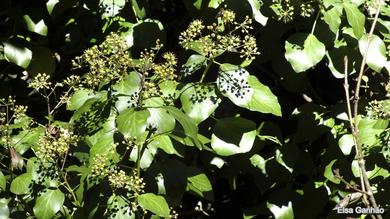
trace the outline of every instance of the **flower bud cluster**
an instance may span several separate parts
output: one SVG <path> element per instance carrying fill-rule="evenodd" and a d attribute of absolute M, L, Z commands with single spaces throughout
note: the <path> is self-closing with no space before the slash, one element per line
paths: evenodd
<path fill-rule="evenodd" d="M 135 171 L 132 171 L 128 176 L 125 171 L 122 170 L 112 169 L 108 175 L 108 180 L 111 186 L 114 190 L 117 189 L 124 189 L 129 193 L 128 196 L 137 196 L 143 193 L 144 193 L 144 189 L 145 185 L 142 178 L 138 177 L 138 176 Z"/>
<path fill-rule="evenodd" d="M 20 121 L 26 121 L 26 117 L 27 119 L 28 117 L 26 114 L 28 107 L 26 106 L 20 105 L 16 105 L 16 101 L 10 96 L 7 98 L 0 98 L 0 141 L 4 141 L 5 136 L 6 137 L 8 138 L 10 133 L 9 126 L 11 123 L 15 124 L 19 122 Z M 31 123 L 27 123 L 27 127 L 26 124 L 25 122 L 22 128 L 23 130 L 29 128 L 30 124 Z"/>
<path fill-rule="evenodd" d="M 187 46 L 187 44 L 195 40 L 198 36 L 202 35 L 202 31 L 205 27 L 202 21 L 197 19 L 191 22 L 186 30 L 180 34 L 179 39 L 181 45 L 185 47 Z"/>
<path fill-rule="evenodd" d="M 366 106 L 367 116 L 374 119 L 380 119 L 389 120 L 390 118 L 390 99 L 386 99 L 388 100 L 379 100 L 381 101 L 375 100 L 371 101 L 367 107 Z"/>
<path fill-rule="evenodd" d="M 44 73 L 38 73 L 31 81 L 28 86 L 29 87 L 34 89 L 38 91 L 46 89 L 49 89 L 52 84 L 50 81 L 50 76 Z"/>
<path fill-rule="evenodd" d="M 82 80 L 82 83 L 88 86 L 93 88 L 99 85 L 102 81 L 113 80 L 119 80 L 122 76 L 127 74 L 129 69 L 132 67 L 132 60 L 128 52 L 128 47 L 126 41 L 117 34 L 112 33 L 107 36 L 105 41 L 101 45 L 96 45 L 87 50 L 80 56 L 75 59 L 72 64 L 74 68 L 78 68 L 87 67 L 88 71 L 85 76 L 85 80 Z"/>
<path fill-rule="evenodd" d="M 194 20 L 185 31 L 181 33 L 179 38 L 180 42 L 179 43 L 186 49 L 191 49 L 203 55 L 209 59 L 213 59 L 227 51 L 228 52 L 232 52 L 240 54 L 240 57 L 250 60 L 254 59 L 256 55 L 260 54 L 258 50 L 255 38 L 248 33 L 252 30 L 252 20 L 247 15 L 242 23 L 237 21 L 235 12 L 228 9 L 222 9 L 217 18 L 218 22 L 210 25 L 204 26 L 201 20 Z"/>
<path fill-rule="evenodd" d="M 108 151 L 103 153 L 99 153 L 94 156 L 91 163 L 90 162 L 91 174 L 92 178 L 103 178 L 107 176 L 113 168 L 113 162 L 111 158 L 115 152 L 115 148 L 117 147 L 118 143 L 113 143 Z"/>
<path fill-rule="evenodd" d="M 277 17 L 277 19 L 282 21 L 286 23 L 292 21 L 294 17 L 295 14 L 299 14 L 302 17 L 311 17 L 315 11 L 314 6 L 312 1 L 300 0 L 296 1 L 288 0 L 273 0 L 272 2 L 271 9 L 273 10 Z"/>
<path fill-rule="evenodd" d="M 78 142 L 78 137 L 70 131 L 66 129 L 59 128 L 53 127 L 49 127 L 46 131 L 44 135 L 40 138 L 38 142 L 38 146 L 36 152 L 37 157 L 43 160 L 49 160 L 53 161 L 57 158 L 63 158 L 68 151 L 70 144 L 74 145 Z"/>

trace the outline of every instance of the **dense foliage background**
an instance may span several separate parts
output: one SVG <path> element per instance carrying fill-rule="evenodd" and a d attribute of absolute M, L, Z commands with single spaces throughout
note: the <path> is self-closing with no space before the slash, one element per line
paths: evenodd
<path fill-rule="evenodd" d="M 390 95 L 389 71 L 390 7 L 385 0 L 268 0 L 99 0 L 1 0 L 0 8 L 0 218 L 278 218 L 346 218 L 347 214 L 337 214 L 336 207 L 379 207 L 390 210 L 390 145 L 389 141 Z M 356 218 L 389 218 L 386 210 L 382 215 L 353 214 Z"/>

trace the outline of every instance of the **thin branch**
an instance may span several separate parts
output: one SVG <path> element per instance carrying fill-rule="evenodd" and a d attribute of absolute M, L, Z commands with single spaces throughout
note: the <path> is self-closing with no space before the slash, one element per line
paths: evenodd
<path fill-rule="evenodd" d="M 349 188 L 355 191 L 356 192 L 362 193 L 363 194 L 368 195 L 368 193 L 366 191 L 358 189 L 356 186 L 352 185 L 348 182 L 340 175 L 339 170 L 340 169 L 336 169 L 332 172 L 334 172 L 334 176 L 337 178 L 347 186 L 347 188 Z"/>
<path fill-rule="evenodd" d="M 350 125 L 351 130 L 353 134 L 353 139 L 356 152 L 357 156 L 360 152 L 359 151 L 357 139 L 355 137 L 355 133 L 356 133 L 355 129 L 354 122 L 352 115 L 352 111 L 351 107 L 349 90 L 348 75 L 348 58 L 346 55 L 344 58 L 344 87 L 346 99 L 347 107 L 348 118 Z M 362 173 L 360 173 L 360 182 L 362 190 L 363 193 L 367 195 L 364 182 Z M 369 204 L 365 195 L 364 194 L 363 199 L 364 203 L 368 206 L 369 206 Z"/>
<path fill-rule="evenodd" d="M 351 123 L 353 124 L 352 132 L 354 140 L 355 147 L 357 148 L 357 156 L 358 162 L 360 169 L 361 175 L 361 179 L 366 190 L 368 198 L 372 207 L 378 208 L 375 198 L 372 191 L 365 166 L 365 161 L 363 155 L 362 148 L 359 137 L 358 116 L 358 111 L 360 95 L 360 90 L 362 78 L 363 77 L 368 55 L 369 48 L 371 43 L 376 24 L 379 16 L 380 10 L 383 0 L 379 0 L 376 12 L 368 37 L 368 41 L 367 46 L 363 55 L 363 59 L 361 64 L 354 95 L 354 104 L 353 117 L 349 118 Z M 382 219 L 382 216 L 378 214 L 375 216 L 379 219 Z M 348 104 L 349 99 L 346 103 Z M 352 122 L 351 120 L 355 120 Z"/>

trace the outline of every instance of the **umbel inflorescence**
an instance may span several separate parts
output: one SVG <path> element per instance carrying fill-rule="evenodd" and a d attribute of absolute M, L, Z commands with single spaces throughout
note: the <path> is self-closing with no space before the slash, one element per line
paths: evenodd
<path fill-rule="evenodd" d="M 186 49 L 190 49 L 195 51 L 209 59 L 213 59 L 225 52 L 239 53 L 240 57 L 249 60 L 253 60 L 259 53 L 256 42 L 256 39 L 248 32 L 253 29 L 252 24 L 252 19 L 247 16 L 245 17 L 244 21 L 240 22 L 237 21 L 236 15 L 232 10 L 224 9 L 219 13 L 217 18 L 218 22 L 206 25 L 200 20 L 195 20 L 190 23 L 187 29 L 180 34 L 179 39 L 179 43 Z"/>

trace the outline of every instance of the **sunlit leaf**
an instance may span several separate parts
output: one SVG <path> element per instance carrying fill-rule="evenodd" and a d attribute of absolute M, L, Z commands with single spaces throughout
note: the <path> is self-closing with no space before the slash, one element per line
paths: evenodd
<path fill-rule="evenodd" d="M 0 219 L 7 219 L 9 218 L 10 210 L 8 206 L 9 200 L 8 198 L 8 200 L 4 198 L 1 198 L 0 201 Z"/>
<path fill-rule="evenodd" d="M 219 155 L 224 156 L 230 156 L 235 154 L 244 153 L 250 151 L 252 147 L 257 134 L 256 129 L 256 125 L 251 121 L 241 118 L 227 118 L 218 120 L 213 130 L 214 132 L 211 138 L 211 146 L 215 152 Z"/>
<path fill-rule="evenodd" d="M 130 138 L 139 137 L 145 132 L 147 124 L 147 120 L 151 113 L 147 110 L 135 110 L 134 108 L 130 108 L 125 110 L 117 116 L 116 123 L 117 123 L 117 127 L 120 132 L 126 136 Z"/>
<path fill-rule="evenodd" d="M 188 181 L 187 185 L 187 189 L 188 189 L 194 192 L 199 195 L 199 196 L 204 197 L 204 193 L 212 191 L 212 186 L 208 178 L 204 173 L 201 173 L 196 175 L 188 177 L 187 180 Z"/>
<path fill-rule="evenodd" d="M 135 14 L 139 19 L 144 19 L 146 17 L 146 13 L 145 8 L 141 8 L 138 3 L 137 0 L 131 0 L 132 7 Z"/>
<path fill-rule="evenodd" d="M 49 0 L 48 2 L 47 0 L 46 6 L 49 14 L 52 14 L 52 12 L 54 8 L 56 5 L 60 0 Z"/>
<path fill-rule="evenodd" d="M 188 116 L 178 109 L 174 107 L 168 106 L 164 108 L 168 111 L 168 113 L 171 115 L 180 123 L 183 128 L 186 135 L 191 138 L 191 139 L 198 148 L 200 149 L 202 148 L 202 144 L 199 140 L 197 135 L 198 131 L 198 127 L 194 124 Z"/>
<path fill-rule="evenodd" d="M 6 42 L 4 42 L 4 57 L 5 57 L 7 61 L 11 62 L 21 67 L 26 68 L 28 67 L 31 61 L 32 57 L 32 51 L 29 49 L 25 47 L 21 47 L 18 45 L 14 45 L 10 43 Z"/>
<path fill-rule="evenodd" d="M 366 147 L 371 147 L 376 146 L 380 143 L 379 136 L 387 127 L 390 121 L 386 120 L 378 119 L 379 120 L 367 118 L 362 118 L 358 121 L 359 133 L 359 139 L 361 144 Z"/>
<path fill-rule="evenodd" d="M 365 16 L 359 9 L 355 4 L 351 3 L 343 3 L 345 12 L 346 12 L 347 18 L 349 25 L 353 28 L 353 32 L 356 38 L 359 39 L 362 37 L 365 31 Z"/>
<path fill-rule="evenodd" d="M 260 1 L 256 0 L 248 0 L 248 3 L 251 5 L 253 16 L 256 21 L 264 26 L 266 25 L 268 18 L 263 15 L 260 11 L 261 4 Z"/>
<path fill-rule="evenodd" d="M 185 75 L 183 76 L 188 76 L 193 74 L 195 72 L 203 67 L 206 61 L 206 59 L 204 56 L 195 54 L 189 57 L 187 61 L 184 65 L 183 64 L 180 71 Z"/>
<path fill-rule="evenodd" d="M 126 2 L 126 0 L 100 0 L 99 4 L 101 8 L 103 11 L 103 17 L 113 17 L 119 14 L 121 10 L 122 10 Z"/>
<path fill-rule="evenodd" d="M 76 110 L 80 108 L 87 100 L 92 98 L 95 96 L 92 90 L 86 89 L 79 89 L 73 93 L 71 97 L 67 103 L 67 110 Z"/>
<path fill-rule="evenodd" d="M 266 174 L 266 170 L 265 166 L 266 164 L 266 160 L 264 158 L 257 154 L 255 154 L 249 159 L 252 165 L 258 168 L 262 171 L 263 174 Z"/>
<path fill-rule="evenodd" d="M 114 194 L 108 199 L 107 204 L 107 208 L 111 213 L 109 216 L 110 219 L 134 219 L 135 217 L 135 215 L 131 212 L 131 208 L 128 204 L 126 200 L 121 196 L 119 196 L 115 194 Z"/>
<path fill-rule="evenodd" d="M 338 7 L 334 7 L 329 10 L 325 11 L 323 14 L 323 20 L 328 24 L 331 31 L 336 34 L 338 31 L 341 23 L 341 19 L 340 17 L 342 13 L 340 11 Z"/>
<path fill-rule="evenodd" d="M 316 36 L 310 33 L 304 41 L 303 48 L 296 44 L 292 44 L 286 40 L 285 48 L 286 50 L 285 57 L 290 63 L 295 72 L 299 73 L 307 70 L 313 67 L 321 61 L 325 55 L 326 51 L 324 44 L 318 40 Z"/>
<path fill-rule="evenodd" d="M 215 91 L 215 86 L 207 85 L 199 85 L 189 84 L 183 88 L 182 94 L 180 98 L 184 112 L 197 124 L 198 124 L 206 119 L 216 110 L 219 105 L 221 101 L 218 97 Z"/>
<path fill-rule="evenodd" d="M 34 32 L 40 35 L 45 36 L 47 35 L 47 27 L 43 19 L 40 20 L 36 22 L 33 21 L 29 15 L 24 15 L 23 18 L 26 24 L 28 30 L 32 32 Z"/>
<path fill-rule="evenodd" d="M 40 194 L 36 199 L 36 201 L 33 210 L 34 210 L 34 214 L 37 218 L 38 219 L 50 219 L 59 211 L 63 205 L 65 198 L 64 194 L 59 190 L 58 189 L 52 190 L 54 189 L 47 189 L 47 190 Z"/>
<path fill-rule="evenodd" d="M 137 198 L 139 205 L 155 214 L 160 217 L 169 218 L 170 209 L 164 197 L 162 196 L 156 195 L 152 193 L 147 193 L 141 195 Z"/>
<path fill-rule="evenodd" d="M 333 164 L 338 160 L 336 159 L 335 159 L 331 161 L 325 168 L 324 176 L 329 180 L 334 183 L 337 184 L 341 183 L 340 182 L 340 179 L 339 179 L 334 176 L 333 169 L 334 171 L 333 166 Z"/>
<path fill-rule="evenodd" d="M 1 170 L 0 172 L 0 192 L 3 191 L 5 191 L 6 187 L 6 178 L 2 172 Z"/>
<path fill-rule="evenodd" d="M 24 173 L 18 176 L 11 182 L 10 189 L 11 192 L 18 195 L 29 194 L 31 191 L 29 186 L 32 184 L 32 174 L 30 173 Z"/>
<path fill-rule="evenodd" d="M 338 144 L 339 146 L 344 155 L 349 155 L 351 152 L 352 147 L 354 146 L 354 142 L 352 134 L 345 134 L 339 139 Z"/>
<path fill-rule="evenodd" d="M 281 110 L 277 98 L 271 91 L 268 87 L 262 84 L 256 77 L 249 74 L 246 70 L 235 65 L 227 64 L 222 64 L 220 67 L 220 71 L 217 80 L 217 85 L 219 90 L 222 94 L 230 99 L 235 105 L 246 108 L 250 110 L 265 113 L 271 113 L 277 116 L 281 116 Z"/>
<path fill-rule="evenodd" d="M 382 39 L 376 35 L 373 35 L 371 38 L 367 35 L 365 35 L 360 38 L 359 43 L 359 49 L 362 56 L 367 56 L 367 65 L 372 69 L 377 72 L 381 72 L 382 69 L 385 65 L 387 60 L 386 51 L 386 46 Z M 367 45 L 368 47 L 369 45 L 368 50 L 367 49 Z"/>
<path fill-rule="evenodd" d="M 275 218 L 276 219 L 292 219 L 294 218 L 294 214 L 292 205 L 291 201 L 290 201 L 287 206 L 282 205 L 280 208 L 278 205 L 277 205 L 267 202 L 267 206 L 270 211 L 271 211 Z"/>
<path fill-rule="evenodd" d="M 114 90 L 113 95 L 117 96 L 117 101 L 115 102 L 115 106 L 118 112 L 122 112 L 124 110 L 128 108 L 133 107 L 137 104 L 138 99 L 138 95 L 140 84 L 140 77 L 137 72 L 132 72 L 128 75 L 127 75 L 119 81 L 119 82 L 112 86 L 113 90 Z"/>

